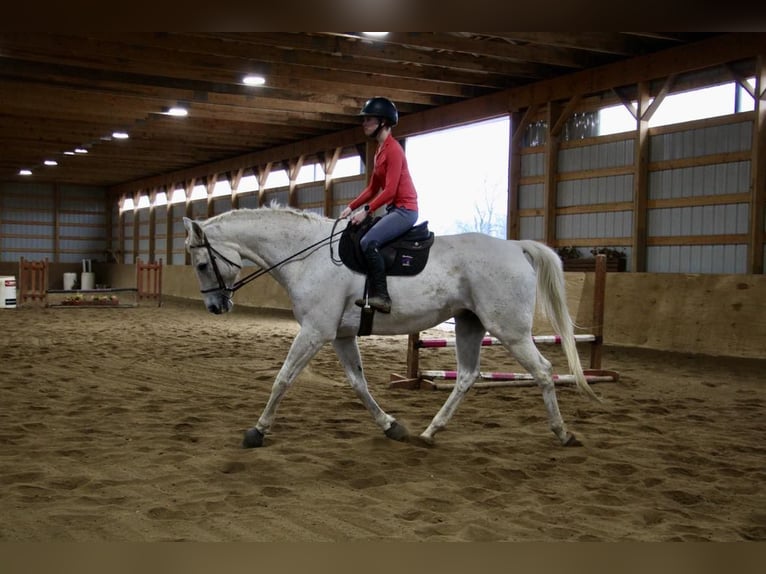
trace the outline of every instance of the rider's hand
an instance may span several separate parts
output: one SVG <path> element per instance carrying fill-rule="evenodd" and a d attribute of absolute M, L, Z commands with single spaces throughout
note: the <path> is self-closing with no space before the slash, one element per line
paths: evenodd
<path fill-rule="evenodd" d="M 348 217 L 352 212 L 351 208 L 347 206 L 341 213 L 339 217 L 340 219 L 344 219 Z"/>
<path fill-rule="evenodd" d="M 351 223 L 355 225 L 359 225 L 360 224 L 364 221 L 368 214 L 368 212 L 363 210 L 359 210 L 351 219 Z"/>

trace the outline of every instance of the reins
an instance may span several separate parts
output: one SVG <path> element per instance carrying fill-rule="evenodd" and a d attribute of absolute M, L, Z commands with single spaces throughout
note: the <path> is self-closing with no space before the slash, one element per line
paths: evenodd
<path fill-rule="evenodd" d="M 189 246 L 189 249 L 207 248 L 208 252 L 213 269 L 219 284 L 218 287 L 200 290 L 203 294 L 219 290 L 226 291 L 232 294 L 245 285 L 311 250 L 326 245 L 330 245 L 331 258 L 335 264 L 343 264 L 338 259 L 337 263 L 333 256 L 332 245 L 335 235 L 339 235 L 343 232 L 336 233 L 336 228 L 340 220 L 336 218 L 330 235 L 306 247 L 274 264 L 267 268 L 263 268 L 253 272 L 237 281 L 229 287 L 225 285 L 219 269 L 216 263 L 216 256 L 228 264 L 242 270 L 242 266 L 230 260 L 211 245 L 206 235 L 204 237 L 204 243 L 200 245 Z"/>

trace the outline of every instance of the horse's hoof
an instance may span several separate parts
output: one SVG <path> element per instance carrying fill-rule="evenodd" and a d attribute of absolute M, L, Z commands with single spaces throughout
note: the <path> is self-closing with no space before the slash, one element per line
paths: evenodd
<path fill-rule="evenodd" d="M 260 432 L 257 428 L 253 427 L 245 432 L 242 444 L 243 448 L 254 448 L 263 446 L 264 434 Z"/>
<path fill-rule="evenodd" d="M 409 442 L 413 445 L 422 448 L 432 448 L 435 444 L 434 438 L 428 438 L 422 435 L 417 435 L 419 436 L 412 437 Z"/>
<path fill-rule="evenodd" d="M 388 438 L 393 440 L 400 441 L 406 441 L 409 437 L 409 433 L 406 427 L 394 421 L 388 429 L 384 433 Z"/>
<path fill-rule="evenodd" d="M 568 447 L 579 447 L 584 445 L 576 438 L 574 434 L 568 433 L 568 437 L 567 437 L 566 441 L 563 442 L 563 446 Z"/>

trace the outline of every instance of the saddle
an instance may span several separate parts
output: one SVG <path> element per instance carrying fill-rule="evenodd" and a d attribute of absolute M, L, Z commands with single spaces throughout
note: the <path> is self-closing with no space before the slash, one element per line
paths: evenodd
<path fill-rule="evenodd" d="M 427 263 L 430 249 L 434 241 L 434 233 L 428 230 L 427 221 L 413 227 L 402 235 L 382 246 L 380 250 L 386 265 L 386 274 L 390 276 L 411 276 L 416 275 L 424 269 Z M 374 218 L 368 217 L 358 225 L 348 224 L 343 232 L 339 241 L 339 255 L 343 263 L 352 270 L 367 275 L 367 264 L 359 243 L 361 237 L 381 218 L 378 216 Z"/>

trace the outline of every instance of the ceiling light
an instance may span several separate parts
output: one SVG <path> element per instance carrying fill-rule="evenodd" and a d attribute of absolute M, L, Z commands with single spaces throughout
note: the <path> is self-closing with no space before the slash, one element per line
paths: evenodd
<path fill-rule="evenodd" d="M 71 156 L 75 155 L 75 152 L 73 151 L 66 151 L 65 150 L 64 155 Z"/>
<path fill-rule="evenodd" d="M 88 152 L 88 150 L 84 148 L 77 148 L 73 151 L 77 154 L 87 154 Z"/>
<path fill-rule="evenodd" d="M 45 160 L 44 163 L 44 165 L 49 166 L 57 166 L 58 164 L 58 162 L 54 160 Z"/>
<path fill-rule="evenodd" d="M 24 176 L 28 176 L 32 175 L 32 171 L 28 169 L 20 169 L 18 173 L 18 175 Z"/>
<path fill-rule="evenodd" d="M 264 85 L 266 81 L 264 77 L 259 75 L 247 75 L 242 80 L 245 85 L 252 86 L 260 86 Z"/>
<path fill-rule="evenodd" d="M 116 139 L 127 139 L 129 138 L 129 134 L 125 132 L 117 131 L 116 131 L 112 133 L 112 137 Z"/>
<path fill-rule="evenodd" d="M 188 115 L 188 111 L 186 108 L 179 106 L 175 106 L 168 109 L 165 113 L 168 115 L 176 117 L 184 117 Z"/>

